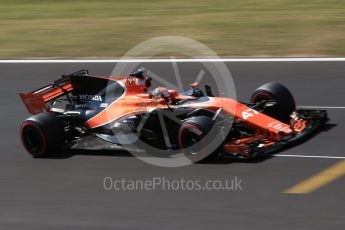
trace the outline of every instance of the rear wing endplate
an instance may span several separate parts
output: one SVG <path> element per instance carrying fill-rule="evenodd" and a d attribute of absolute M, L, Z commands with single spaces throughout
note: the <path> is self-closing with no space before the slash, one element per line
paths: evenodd
<path fill-rule="evenodd" d="M 62 77 L 50 84 L 28 93 L 19 93 L 19 95 L 26 107 L 29 113 L 34 115 L 46 111 L 50 111 L 50 107 L 46 103 L 68 93 L 74 89 L 71 83 L 71 78 L 75 76 L 88 76 L 88 70 L 84 69 L 68 75 L 62 75 Z"/>

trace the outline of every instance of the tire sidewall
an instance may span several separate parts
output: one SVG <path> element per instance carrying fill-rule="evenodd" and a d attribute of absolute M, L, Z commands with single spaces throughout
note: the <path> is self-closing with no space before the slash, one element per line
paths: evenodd
<path fill-rule="evenodd" d="M 290 91 L 286 87 L 281 84 L 274 82 L 270 82 L 263 85 L 256 89 L 251 97 L 251 103 L 255 103 L 264 100 L 274 100 L 278 103 L 274 107 L 265 112 L 266 114 L 284 122 L 288 122 L 291 114 L 296 108 L 294 99 Z"/>
<path fill-rule="evenodd" d="M 26 150 L 34 157 L 44 157 L 50 154 L 58 153 L 63 145 L 65 137 L 64 129 L 60 122 L 57 118 L 55 114 L 50 112 L 38 114 L 29 118 L 21 124 L 20 132 L 21 140 Z M 29 128 L 34 129 L 37 134 L 39 134 L 40 140 L 42 143 L 36 150 L 28 145 L 26 138 L 24 135 L 28 135 L 25 130 Z"/>
<path fill-rule="evenodd" d="M 203 116 L 195 117 L 189 119 L 182 124 L 179 130 L 178 137 L 179 146 L 184 153 L 189 159 L 195 163 L 199 162 L 208 158 L 215 151 L 209 152 L 207 146 L 210 143 L 209 138 L 211 138 L 210 131 L 213 133 L 212 127 L 214 126 L 214 122 L 211 118 Z M 192 132 L 188 129 L 195 129 L 201 132 L 198 142 L 193 145 L 191 146 L 184 146 L 183 139 L 187 132 Z M 194 146 L 194 145 L 196 145 L 196 150 Z"/>
<path fill-rule="evenodd" d="M 20 131 L 21 141 L 24 147 L 27 151 L 28 153 L 34 157 L 38 157 L 43 156 L 46 151 L 47 153 L 47 138 L 44 132 L 40 126 L 35 122 L 30 120 L 26 120 L 21 126 Z M 34 129 L 39 135 L 42 143 L 41 145 L 36 147 L 38 149 L 35 149 L 29 146 L 26 139 L 27 137 L 23 136 L 29 134 L 26 134 L 27 130 L 28 129 Z"/>

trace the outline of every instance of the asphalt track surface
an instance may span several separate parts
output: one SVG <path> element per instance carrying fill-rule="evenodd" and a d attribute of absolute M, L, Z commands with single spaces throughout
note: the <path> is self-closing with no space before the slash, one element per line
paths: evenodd
<path fill-rule="evenodd" d="M 72 72 L 81 68 L 88 68 L 93 75 L 108 75 L 115 65 L 110 63 L 61 63 L 59 64 L 0 64 L 1 137 L 0 184 L 0 229 L 176 229 L 343 229 L 345 225 L 345 197 L 344 192 L 345 178 L 340 178 L 309 194 L 304 195 L 284 194 L 283 191 L 320 171 L 340 161 L 339 159 L 282 157 L 275 157 L 256 163 L 232 161 L 227 159 L 207 164 L 198 164 L 176 168 L 166 168 L 149 165 L 127 154 L 96 152 L 81 152 L 70 157 L 53 159 L 32 159 L 24 150 L 19 140 L 18 129 L 21 123 L 28 115 L 17 94 L 22 91 L 29 91 L 55 79 L 61 74 Z M 331 106 L 345 106 L 345 62 L 278 62 L 242 63 L 227 63 L 232 73 L 240 100 L 247 100 L 254 89 L 267 81 L 275 81 L 283 83 L 291 89 L 299 105 Z M 221 180 L 232 179 L 237 176 L 241 181 L 243 190 L 231 191 L 169 191 L 165 190 L 141 191 L 106 191 L 103 187 L 103 179 L 108 176 L 117 179 L 149 180 L 155 177 L 164 177 L 171 180 L 184 178 L 194 180 Z M 345 156 L 345 109 L 329 109 L 330 125 L 315 136 L 302 144 L 284 151 L 281 154 L 327 156 Z M 149 67 L 159 72 L 166 70 L 168 64 L 148 63 Z M 186 71 L 192 73 L 194 68 L 192 63 L 178 63 Z M 189 77 L 184 77 L 185 82 L 191 81 Z"/>

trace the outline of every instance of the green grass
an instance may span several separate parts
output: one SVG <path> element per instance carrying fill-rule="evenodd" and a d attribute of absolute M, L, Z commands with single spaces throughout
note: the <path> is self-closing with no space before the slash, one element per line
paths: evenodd
<path fill-rule="evenodd" d="M 153 37 L 168 35 L 189 37 L 205 44 L 222 56 L 298 56 L 345 55 L 345 1 L 339 0 L 202 0 L 140 0 L 136 1 L 130 0 L 0 0 L 0 58 L 57 57 L 118 57 L 123 55 L 131 48 L 140 42 Z"/>

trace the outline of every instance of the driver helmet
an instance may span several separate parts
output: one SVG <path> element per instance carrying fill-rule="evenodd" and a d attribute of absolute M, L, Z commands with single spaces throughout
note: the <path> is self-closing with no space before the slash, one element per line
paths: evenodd
<path fill-rule="evenodd" d="M 170 98 L 170 94 L 168 90 L 169 89 L 167 89 L 164 87 L 158 87 L 154 89 L 151 94 L 153 98 L 166 98 L 164 99 Z"/>

